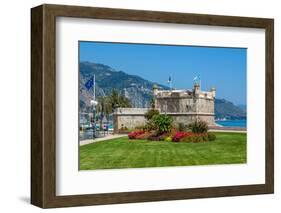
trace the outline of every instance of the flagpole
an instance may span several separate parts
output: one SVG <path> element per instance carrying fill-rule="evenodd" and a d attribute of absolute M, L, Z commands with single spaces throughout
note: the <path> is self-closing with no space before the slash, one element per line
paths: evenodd
<path fill-rule="evenodd" d="M 170 90 L 172 90 L 172 76 L 170 75 L 171 76 L 170 85 Z"/>
<path fill-rule="evenodd" d="M 93 78 L 94 82 L 93 93 L 94 91 L 93 98 L 94 102 L 96 98 L 95 91 L 95 75 L 94 73 L 94 80 Z"/>
<path fill-rule="evenodd" d="M 96 93 L 95 88 L 95 75 L 94 73 L 94 77 L 93 82 L 94 80 L 93 84 L 94 82 L 93 89 L 93 94 L 94 92 L 93 97 L 94 102 L 93 109 L 93 138 L 96 138 L 96 122 L 95 118 L 96 108 L 96 104 L 95 100 L 96 102 L 96 98 L 95 91 Z"/>
<path fill-rule="evenodd" d="M 168 81 L 170 90 L 172 90 L 172 76 L 170 74 L 169 77 Z"/>

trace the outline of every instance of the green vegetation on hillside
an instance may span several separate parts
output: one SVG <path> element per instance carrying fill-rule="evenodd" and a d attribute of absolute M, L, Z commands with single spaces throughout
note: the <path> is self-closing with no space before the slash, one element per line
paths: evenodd
<path fill-rule="evenodd" d="M 236 119 L 245 119 L 246 117 L 246 111 L 244 110 L 240 107 L 235 105 L 231 102 L 224 99 L 215 99 L 215 117 L 218 118 Z"/>

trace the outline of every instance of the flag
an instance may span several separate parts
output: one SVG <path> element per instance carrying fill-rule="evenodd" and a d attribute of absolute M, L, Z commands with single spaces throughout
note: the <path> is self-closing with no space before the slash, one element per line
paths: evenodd
<path fill-rule="evenodd" d="M 200 76 L 198 75 L 196 75 L 193 80 L 195 81 L 200 80 Z"/>
<path fill-rule="evenodd" d="M 167 82 L 170 83 L 172 80 L 171 76 L 170 75 Z"/>
<path fill-rule="evenodd" d="M 88 80 L 85 84 L 85 86 L 87 89 L 88 90 L 92 88 L 94 84 L 94 81 L 93 76 L 92 78 Z"/>

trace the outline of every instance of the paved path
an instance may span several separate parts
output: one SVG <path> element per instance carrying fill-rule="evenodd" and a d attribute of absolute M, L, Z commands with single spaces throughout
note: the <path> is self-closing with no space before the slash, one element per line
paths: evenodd
<path fill-rule="evenodd" d="M 216 129 L 209 129 L 209 132 L 222 132 L 237 133 L 247 133 L 247 131 L 245 130 L 234 130 L 228 129 L 230 130 L 224 129 L 225 130 L 221 129 L 222 130 Z"/>
<path fill-rule="evenodd" d="M 232 132 L 243 133 L 247 133 L 247 129 L 246 128 L 234 127 L 227 127 L 217 126 L 213 126 L 209 128 L 209 131 L 214 132 Z"/>
<path fill-rule="evenodd" d="M 104 137 L 94 139 L 93 141 L 93 139 L 89 139 L 80 141 L 80 146 L 88 144 L 102 141 L 107 140 L 118 138 L 123 137 L 128 135 L 126 134 L 113 134 L 115 135 L 111 134 L 113 135 L 108 135 Z"/>

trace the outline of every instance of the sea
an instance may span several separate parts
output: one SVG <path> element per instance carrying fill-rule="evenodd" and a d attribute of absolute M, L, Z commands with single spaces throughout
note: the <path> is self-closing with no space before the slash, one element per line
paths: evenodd
<path fill-rule="evenodd" d="M 214 121 L 219 125 L 225 127 L 237 127 L 246 128 L 247 124 L 247 120 L 216 120 L 218 121 Z"/>

